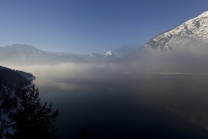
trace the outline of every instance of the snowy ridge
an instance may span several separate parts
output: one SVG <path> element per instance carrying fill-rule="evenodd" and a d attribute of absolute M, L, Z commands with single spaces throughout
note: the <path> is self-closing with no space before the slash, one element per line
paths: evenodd
<path fill-rule="evenodd" d="M 111 50 L 109 51 L 104 55 L 108 56 L 112 56 L 113 54 L 113 52 Z"/>
<path fill-rule="evenodd" d="M 45 60 L 43 61 L 48 61 L 51 57 L 53 55 L 48 54 L 45 52 L 34 47 L 34 46 L 22 44 L 11 44 L 13 45 L 8 45 L 4 47 L 0 47 L 0 58 L 4 57 L 8 58 L 9 56 L 10 60 L 12 57 L 15 61 L 17 57 L 23 61 L 34 61 L 39 62 Z"/>
<path fill-rule="evenodd" d="M 174 49 L 179 48 L 187 47 L 187 44 L 189 47 L 193 47 L 197 45 L 195 44 L 202 43 L 207 43 L 208 41 L 208 10 L 197 17 L 189 20 L 181 25 L 166 32 L 160 34 L 155 37 L 146 43 L 143 47 L 143 49 L 154 49 L 166 51 L 170 51 Z"/>
<path fill-rule="evenodd" d="M 100 62 L 103 63 L 115 62 L 118 58 L 112 51 L 110 51 L 106 52 L 106 53 L 102 58 Z"/>
<path fill-rule="evenodd" d="M 30 45 L 20 44 L 11 44 L 13 45 L 9 45 L 2 47 L 0 47 L 0 62 L 3 64 L 19 64 L 17 63 L 26 64 L 54 64 L 68 62 L 79 63 L 83 63 L 86 61 L 79 57 L 78 57 L 71 53 L 52 52 L 43 51 L 35 47 Z"/>
<path fill-rule="evenodd" d="M 12 65 L 19 64 L 29 65 L 38 64 L 55 64 L 71 62 L 72 63 L 91 63 L 96 64 L 103 63 L 107 63 L 114 60 L 118 58 L 112 51 L 109 51 L 104 55 L 97 53 L 93 53 L 89 55 L 87 54 L 75 54 L 68 52 L 57 52 L 43 51 L 35 47 L 30 45 L 20 44 L 11 44 L 13 45 L 9 45 L 2 47 L 0 47 L 0 61 L 3 65 L 12 64 Z"/>
<path fill-rule="evenodd" d="M 201 15 L 200 15 L 196 18 L 207 17 L 208 17 L 208 11 L 203 12 Z"/>

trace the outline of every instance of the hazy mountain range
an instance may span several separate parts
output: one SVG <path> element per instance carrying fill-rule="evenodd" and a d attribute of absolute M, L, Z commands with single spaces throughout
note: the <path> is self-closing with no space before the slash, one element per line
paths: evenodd
<path fill-rule="evenodd" d="M 54 52 L 44 51 L 37 48 L 33 46 L 24 44 L 11 44 L 13 45 L 9 45 L 2 47 L 0 47 L 0 61 L 1 63 L 20 64 L 54 64 L 70 62 L 73 63 L 107 63 L 113 61 L 115 61 L 118 57 L 111 51 L 109 51 L 104 55 L 96 53 L 93 53 L 89 55 L 85 54 L 77 54 L 61 52 Z"/>
<path fill-rule="evenodd" d="M 177 27 L 160 34 L 155 37 L 151 39 L 139 49 L 125 56 L 119 58 L 111 51 L 105 52 L 107 53 L 103 55 L 98 53 L 93 53 L 89 55 L 87 54 L 77 54 L 62 52 L 53 52 L 43 51 L 35 47 L 30 45 L 20 44 L 14 44 L 2 47 L 0 47 L 0 62 L 4 64 L 4 63 L 15 64 L 54 64 L 70 62 L 75 63 L 96 63 L 94 64 L 103 63 L 128 61 L 133 59 L 137 59 L 146 54 L 145 50 L 171 51 L 179 48 L 192 47 L 198 46 L 198 44 L 203 45 L 208 42 L 208 10 L 197 17 L 189 20 L 182 24 Z"/>

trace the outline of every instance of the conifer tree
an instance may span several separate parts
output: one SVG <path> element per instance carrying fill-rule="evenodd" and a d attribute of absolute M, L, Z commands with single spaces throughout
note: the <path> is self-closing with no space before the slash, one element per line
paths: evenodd
<path fill-rule="evenodd" d="M 17 112 L 10 112 L 9 116 L 10 122 L 7 123 L 7 128 L 12 127 L 14 131 L 14 134 L 8 134 L 10 133 L 5 134 L 5 137 L 13 139 L 36 139 L 40 138 L 49 139 L 54 139 L 59 138 L 61 137 L 56 135 L 57 128 L 54 126 L 54 122 L 55 122 L 58 115 L 59 115 L 59 111 L 58 109 L 53 112 L 52 111 L 52 105 L 51 103 L 48 107 L 46 102 L 44 105 L 41 105 L 39 95 L 39 91 L 34 86 L 28 91 L 23 91 L 22 96 L 21 102 L 19 108 L 15 111 Z"/>
<path fill-rule="evenodd" d="M 84 128 L 81 129 L 83 130 L 81 130 L 79 139 L 88 139 L 89 135 L 87 134 Z"/>

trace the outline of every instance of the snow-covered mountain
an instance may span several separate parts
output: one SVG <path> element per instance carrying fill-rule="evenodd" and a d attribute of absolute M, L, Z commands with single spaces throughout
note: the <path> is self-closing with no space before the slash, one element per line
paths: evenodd
<path fill-rule="evenodd" d="M 14 44 L 12 45 L 8 45 L 4 47 L 0 47 L 0 56 L 4 55 L 4 56 L 11 53 L 12 52 L 16 54 L 21 60 L 25 61 L 30 60 L 30 61 L 32 60 L 37 61 L 48 60 L 50 59 L 52 55 L 48 54 L 43 51 L 38 49 L 35 47 L 30 45 L 20 44 Z"/>
<path fill-rule="evenodd" d="M 89 55 L 87 54 L 75 54 L 67 52 L 53 52 L 45 51 L 38 49 L 35 47 L 30 45 L 20 44 L 11 44 L 13 45 L 9 45 L 2 47 L 0 47 L 0 60 L 1 64 L 10 65 L 8 64 L 16 65 L 25 64 L 23 65 L 43 64 L 54 64 L 71 62 L 72 63 L 92 63 L 96 64 L 101 63 L 106 63 L 111 62 L 118 58 L 111 50 L 104 55 L 96 53 L 93 53 Z"/>
<path fill-rule="evenodd" d="M 80 63 L 85 63 L 86 61 L 81 58 L 74 55 L 70 53 L 66 53 L 50 52 L 40 50 L 35 47 L 30 45 L 20 44 L 11 44 L 13 45 L 8 45 L 4 47 L 0 47 L 0 61 L 3 65 L 4 63 L 9 64 L 50 64 L 54 64 L 67 62 Z"/>
<path fill-rule="evenodd" d="M 202 43 L 207 43 L 208 41 L 208 11 L 205 12 L 195 18 L 191 19 L 177 27 L 160 34 L 148 41 L 143 47 L 143 49 L 155 49 L 165 51 L 170 51 L 177 48 L 190 47 L 194 47 Z"/>
<path fill-rule="evenodd" d="M 108 51 L 102 58 L 100 62 L 103 63 L 115 62 L 118 58 L 112 51 Z"/>
<path fill-rule="evenodd" d="M 155 37 L 151 39 L 142 47 L 136 51 L 122 58 L 118 58 L 112 51 L 109 51 L 104 55 L 96 53 L 89 54 L 76 54 L 65 52 L 53 52 L 43 51 L 33 46 L 29 45 L 21 44 L 17 44 L 9 45 L 4 47 L 0 47 L 0 61 L 3 65 L 3 63 L 19 64 L 19 63 L 24 64 L 53 64 L 69 62 L 78 63 L 105 63 L 121 61 L 127 61 L 133 59 L 138 59 L 138 55 L 145 55 L 145 50 L 152 49 L 163 51 L 170 51 L 179 48 L 190 47 L 194 47 L 208 43 L 208 10 L 197 17 L 189 20 L 182 24 L 177 27 L 160 34 Z"/>
<path fill-rule="evenodd" d="M 9 63 L 13 64 L 17 63 L 26 64 L 32 63 L 30 64 L 39 63 L 49 62 L 52 57 L 54 57 L 54 56 L 36 48 L 34 46 L 22 44 L 14 44 L 12 45 L 8 45 L 4 47 L 0 47 L 0 62 L 3 63 Z"/>
<path fill-rule="evenodd" d="M 178 49 L 180 52 L 180 48 L 195 48 L 202 45 L 208 46 L 208 10 L 200 15 L 192 19 L 191 19 L 175 28 L 169 30 L 165 32 L 159 34 L 155 37 L 151 39 L 145 44 L 140 48 L 132 53 L 125 56 L 119 59 L 120 62 L 125 62 L 138 61 L 144 61 L 146 62 L 147 60 L 152 61 L 150 60 L 155 58 L 153 56 L 152 58 L 151 50 L 158 50 L 164 52 L 169 52 L 175 50 L 173 49 Z"/>
<path fill-rule="evenodd" d="M 151 39 L 142 47 L 138 50 L 120 59 L 111 51 L 109 51 L 104 55 L 96 53 L 92 53 L 91 55 L 83 54 L 76 54 L 64 52 L 53 52 L 43 51 L 33 46 L 29 45 L 21 44 L 17 44 L 9 45 L 4 47 L 0 47 L 0 63 L 5 63 L 3 62 L 14 64 L 20 63 L 29 64 L 46 64 L 44 63 L 52 64 L 63 63 L 67 62 L 80 63 L 106 63 L 118 61 L 122 61 L 127 59 L 131 59 L 137 57 L 136 55 L 141 55 L 142 50 L 154 49 L 162 51 L 170 51 L 178 48 L 191 47 L 195 47 L 204 43 L 208 43 L 208 10 L 195 18 L 191 19 L 175 28 L 172 29 L 160 34 L 155 37 Z"/>

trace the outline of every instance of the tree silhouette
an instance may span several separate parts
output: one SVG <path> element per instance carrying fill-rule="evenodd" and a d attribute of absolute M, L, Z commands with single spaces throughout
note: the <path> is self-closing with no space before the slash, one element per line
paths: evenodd
<path fill-rule="evenodd" d="M 81 129 L 83 130 L 81 130 L 79 139 L 88 139 L 89 135 L 87 134 L 84 128 Z"/>
<path fill-rule="evenodd" d="M 43 105 L 41 105 L 39 95 L 39 91 L 34 86 L 27 92 L 23 91 L 22 96 L 21 102 L 19 108 L 14 112 L 10 112 L 8 118 L 9 116 L 10 121 L 6 124 L 9 129 L 11 126 L 14 131 L 14 134 L 8 134 L 10 133 L 5 134 L 5 137 L 13 139 L 36 139 L 40 138 L 49 139 L 54 139 L 59 138 L 61 137 L 56 135 L 57 127 L 56 129 L 53 123 L 57 120 L 56 119 L 59 114 L 59 109 L 55 110 L 52 114 L 52 104 L 50 104 L 47 108 L 47 102 Z"/>

